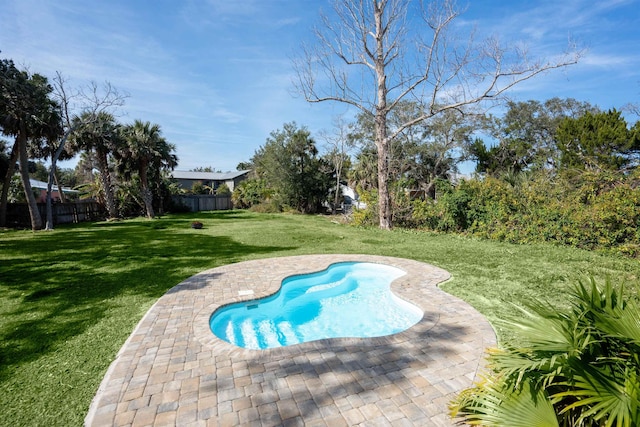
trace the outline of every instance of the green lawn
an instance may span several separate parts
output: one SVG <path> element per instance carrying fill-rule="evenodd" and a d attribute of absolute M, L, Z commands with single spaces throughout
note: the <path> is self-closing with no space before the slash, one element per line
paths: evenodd
<path fill-rule="evenodd" d="M 238 210 L 185 215 L 173 215 L 154 220 L 139 219 L 61 227 L 52 232 L 0 231 L 0 406 L 4 425 L 80 425 L 106 369 L 135 325 L 158 297 L 182 280 L 205 269 L 250 259 L 316 253 L 364 253 L 409 258 L 437 265 L 452 273 L 453 278 L 442 286 L 445 290 L 466 300 L 492 320 L 515 311 L 510 305 L 544 297 L 560 307 L 566 304 L 566 289 L 591 273 L 600 281 L 608 275 L 617 283 L 624 283 L 628 292 L 636 296 L 640 287 L 640 263 L 634 260 L 549 245 L 520 246 L 453 236 L 398 230 L 387 232 L 376 229 L 363 229 L 337 224 L 326 217 L 314 216 L 255 214 Z M 204 222 L 204 230 L 189 228 L 193 220 Z"/>

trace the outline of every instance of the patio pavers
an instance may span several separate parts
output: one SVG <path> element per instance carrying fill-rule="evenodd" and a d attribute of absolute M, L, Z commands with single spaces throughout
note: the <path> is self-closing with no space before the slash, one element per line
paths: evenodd
<path fill-rule="evenodd" d="M 451 277 L 445 270 L 413 260 L 370 255 L 308 255 L 250 261 L 227 265 L 199 273 L 172 288 L 151 307 L 123 346 L 105 376 L 85 420 L 88 426 L 163 426 L 168 425 L 191 426 L 356 426 L 453 426 L 453 421 L 447 416 L 447 404 L 457 392 L 470 386 L 483 366 L 485 349 L 496 345 L 495 333 L 485 318 L 465 302 L 444 292 L 435 286 Z M 218 339 L 209 329 L 209 317 L 215 309 L 228 303 L 271 295 L 279 289 L 282 279 L 288 276 L 323 270 L 331 264 L 343 261 L 382 262 L 402 269 L 408 273 L 392 283 L 392 289 L 395 294 L 421 308 L 425 314 L 420 322 L 406 331 L 391 336 L 363 339 L 347 338 L 329 339 L 268 350 L 245 350 Z"/>

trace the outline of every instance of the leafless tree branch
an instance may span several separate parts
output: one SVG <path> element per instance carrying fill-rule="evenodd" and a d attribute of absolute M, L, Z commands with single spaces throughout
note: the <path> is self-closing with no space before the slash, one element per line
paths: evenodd
<path fill-rule="evenodd" d="M 376 145 L 378 150 L 381 227 L 387 228 L 391 226 L 385 191 L 387 178 L 385 174 L 387 150 L 390 142 L 408 128 L 450 110 L 462 110 L 466 107 L 500 99 L 511 88 L 540 74 L 577 63 L 582 53 L 571 44 L 564 54 L 552 60 L 530 59 L 528 50 L 522 46 L 505 46 L 495 38 L 490 38 L 479 44 L 475 42 L 473 33 L 465 37 L 458 37 L 452 24 L 461 14 L 454 0 L 435 0 L 426 5 L 420 0 L 422 26 L 411 20 L 416 11 L 411 0 L 333 0 L 333 14 L 322 16 L 322 26 L 315 30 L 317 44 L 313 47 L 303 46 L 302 55 L 292 63 L 296 74 L 295 89 L 310 102 L 334 101 L 352 106 L 365 113 L 376 117 Z M 422 113 L 409 119 L 388 134 L 386 125 L 387 115 L 404 100 L 411 100 L 421 106 Z M 430 37 L 422 38 L 425 28 L 430 32 Z"/>

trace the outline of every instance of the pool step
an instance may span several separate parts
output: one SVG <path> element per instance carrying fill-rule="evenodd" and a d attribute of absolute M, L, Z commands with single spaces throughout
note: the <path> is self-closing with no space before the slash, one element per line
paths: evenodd
<path fill-rule="evenodd" d="M 250 319 L 246 319 L 235 326 L 232 322 L 228 323 L 226 329 L 226 336 L 229 342 L 240 347 L 259 349 L 269 348 L 289 345 L 301 342 L 301 338 L 288 321 L 281 321 L 276 324 L 272 320 L 262 319 L 255 322 Z"/>

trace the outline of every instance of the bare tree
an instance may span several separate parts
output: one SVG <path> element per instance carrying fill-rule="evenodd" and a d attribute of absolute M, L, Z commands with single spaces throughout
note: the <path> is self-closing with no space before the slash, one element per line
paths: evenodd
<path fill-rule="evenodd" d="M 335 188 L 334 199 L 332 208 L 332 212 L 335 213 L 341 193 L 341 189 L 340 185 L 341 181 L 344 177 L 344 171 L 345 163 L 349 157 L 350 152 L 354 146 L 354 142 L 349 134 L 350 130 L 349 125 L 342 116 L 334 117 L 334 127 L 332 132 L 321 131 L 320 137 L 326 142 L 327 152 L 327 157 L 335 171 Z"/>
<path fill-rule="evenodd" d="M 622 107 L 622 111 L 630 113 L 639 117 L 640 117 L 640 103 L 628 103 Z"/>
<path fill-rule="evenodd" d="M 519 46 L 508 48 L 491 38 L 477 44 L 472 36 L 459 38 L 454 31 L 453 22 L 460 14 L 454 0 L 436 0 L 427 5 L 406 0 L 334 0 L 332 16 L 322 15 L 322 26 L 314 30 L 318 42 L 312 46 L 303 46 L 301 55 L 294 60 L 296 89 L 310 102 L 334 101 L 347 104 L 373 117 L 376 135 L 380 228 L 387 229 L 392 228 L 391 203 L 388 184 L 390 142 L 406 129 L 449 110 L 459 110 L 467 106 L 498 98 L 515 85 L 546 71 L 576 63 L 581 53 L 573 49 L 553 60 L 531 60 L 526 49 Z M 389 132 L 387 124 L 387 117 L 404 99 L 422 104 L 421 113 Z"/>
<path fill-rule="evenodd" d="M 51 148 L 51 164 L 47 188 L 46 209 L 46 230 L 53 230 L 52 202 L 51 198 L 53 183 L 56 178 L 56 164 L 64 150 L 69 148 L 67 143 L 71 134 L 83 126 L 86 126 L 97 120 L 100 114 L 123 106 L 127 95 L 120 93 L 107 81 L 101 88 L 95 81 L 79 89 L 69 89 L 67 80 L 60 72 L 56 72 L 53 82 L 54 91 L 53 96 L 60 106 L 62 115 L 64 133 L 58 142 L 57 146 Z M 58 186 L 59 192 L 62 198 L 62 189 Z"/>

